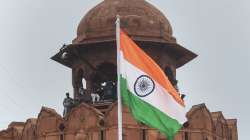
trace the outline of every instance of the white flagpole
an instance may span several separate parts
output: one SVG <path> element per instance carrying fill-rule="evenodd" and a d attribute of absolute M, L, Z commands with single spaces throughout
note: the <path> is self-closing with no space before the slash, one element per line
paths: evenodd
<path fill-rule="evenodd" d="M 120 19 L 119 15 L 117 15 L 116 26 L 116 38 L 117 48 L 116 46 L 117 50 L 117 90 L 118 106 L 118 140 L 122 140 L 122 105 L 121 101 L 120 84 Z"/>

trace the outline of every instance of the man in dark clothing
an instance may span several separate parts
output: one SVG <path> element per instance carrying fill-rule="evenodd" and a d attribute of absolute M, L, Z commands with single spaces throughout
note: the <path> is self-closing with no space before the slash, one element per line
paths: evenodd
<path fill-rule="evenodd" d="M 68 113 L 69 113 L 72 108 L 74 104 L 73 101 L 74 103 L 73 99 L 69 96 L 69 93 L 66 93 L 66 97 L 63 102 L 64 109 L 63 114 L 64 118 L 67 114 Z"/>

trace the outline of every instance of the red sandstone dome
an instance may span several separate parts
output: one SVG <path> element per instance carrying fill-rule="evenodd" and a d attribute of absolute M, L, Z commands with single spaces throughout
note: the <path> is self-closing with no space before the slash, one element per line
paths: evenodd
<path fill-rule="evenodd" d="M 77 37 L 73 40 L 73 44 L 92 42 L 98 42 L 114 40 L 115 38 L 115 23 L 116 15 L 121 15 L 121 26 L 136 40 L 142 41 L 165 42 L 172 43 L 176 43 L 175 39 L 172 35 L 172 28 L 169 22 L 165 16 L 157 9 L 155 7 L 144 0 L 105 0 L 99 4 L 88 12 L 81 21 L 78 27 L 77 32 Z"/>
<path fill-rule="evenodd" d="M 105 60 L 107 56 L 111 57 L 112 55 L 112 60 L 106 60 L 108 61 L 116 61 L 115 52 L 114 45 L 115 47 L 115 24 L 117 14 L 121 17 L 121 28 L 127 32 L 132 39 L 142 48 L 147 52 L 154 53 L 151 57 L 158 56 L 158 54 L 162 58 L 168 56 L 175 61 L 171 65 L 175 68 L 179 68 L 196 57 L 196 54 L 178 44 L 173 36 L 172 28 L 169 22 L 165 16 L 155 7 L 144 0 L 104 0 L 96 6 L 89 11 L 83 18 L 80 22 L 77 31 L 77 36 L 72 42 L 72 44 L 66 45 L 61 49 L 59 53 L 52 57 L 52 59 L 64 65 L 72 68 L 78 58 L 87 55 L 91 54 L 89 50 L 93 51 L 93 56 L 99 56 L 103 55 Z M 65 51 L 69 54 L 68 59 L 64 60 L 62 56 Z M 101 52 L 100 49 L 106 47 L 104 52 Z M 167 62 L 165 62 L 158 62 L 163 64 Z M 81 53 L 87 53 L 83 55 Z M 92 65 L 89 62 L 88 65 Z M 156 62 L 158 60 L 155 58 Z M 111 49 L 107 48 L 111 47 Z M 97 61 L 96 59 L 92 59 Z"/>

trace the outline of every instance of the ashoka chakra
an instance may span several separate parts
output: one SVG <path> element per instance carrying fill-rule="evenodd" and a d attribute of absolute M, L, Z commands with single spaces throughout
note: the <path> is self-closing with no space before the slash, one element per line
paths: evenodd
<path fill-rule="evenodd" d="M 154 82 L 149 76 L 145 75 L 140 75 L 142 76 L 139 76 L 135 82 L 134 86 L 134 90 L 136 94 L 140 97 L 144 97 L 150 94 L 154 91 L 155 87 L 155 83 Z"/>

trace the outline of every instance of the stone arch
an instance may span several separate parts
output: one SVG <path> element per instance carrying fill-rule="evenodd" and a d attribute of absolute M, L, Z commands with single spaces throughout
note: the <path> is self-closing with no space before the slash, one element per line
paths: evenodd
<path fill-rule="evenodd" d="M 188 127 L 192 129 L 204 129 L 211 132 L 214 132 L 214 125 L 212 117 L 210 112 L 205 105 L 206 104 L 201 104 L 193 106 L 189 112 L 188 112 L 186 116 L 187 116 L 189 125 Z"/>
<path fill-rule="evenodd" d="M 73 85 L 78 87 L 82 87 L 83 86 L 82 83 L 81 78 L 82 80 L 84 72 L 83 69 L 80 67 L 75 68 L 73 70 L 73 75 L 72 73 L 73 77 L 72 80 L 73 78 Z"/>
<path fill-rule="evenodd" d="M 116 100 L 116 89 L 117 73 L 117 69 L 115 64 L 109 61 L 102 61 L 96 65 L 96 71 L 94 71 L 91 75 L 91 79 L 92 87 L 91 91 L 99 94 L 101 98 L 101 100 L 112 100 L 112 101 Z M 102 84 L 105 83 L 105 85 Z"/>
<path fill-rule="evenodd" d="M 116 77 L 117 73 L 116 66 L 114 63 L 106 61 L 99 63 L 96 65 L 96 71 L 92 73 L 91 79 L 92 81 L 95 85 L 99 85 L 101 83 L 109 80 L 112 81 L 116 81 Z"/>
<path fill-rule="evenodd" d="M 62 122 L 63 124 L 63 118 L 53 109 L 48 108 L 43 106 L 38 116 L 36 128 L 36 134 L 38 139 L 41 140 L 45 139 L 51 137 L 49 138 L 54 138 L 59 139 L 58 136 L 59 135 L 53 135 L 49 136 L 50 133 L 57 133 L 61 130 L 59 130 L 59 126 Z"/>
<path fill-rule="evenodd" d="M 98 140 L 100 128 L 100 126 L 99 124 L 102 119 L 103 121 L 103 115 L 100 111 L 89 105 L 84 103 L 81 103 L 80 105 L 72 109 L 65 120 L 65 129 L 66 139 L 73 139 L 84 138 L 82 137 L 88 138 L 92 137 L 94 140 Z"/>
<path fill-rule="evenodd" d="M 81 86 L 84 89 L 86 89 L 86 80 L 84 75 L 86 75 L 86 74 L 85 70 L 86 71 L 83 67 L 79 66 L 78 66 L 72 69 L 72 83 L 74 90 L 74 97 L 75 99 L 79 98 L 79 90 Z"/>
<path fill-rule="evenodd" d="M 36 127 L 37 119 L 33 118 L 31 118 L 27 120 L 24 126 L 24 128 L 22 132 L 21 140 L 34 140 L 36 137 Z"/>

